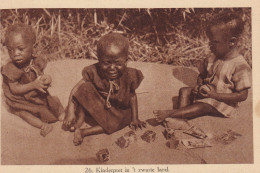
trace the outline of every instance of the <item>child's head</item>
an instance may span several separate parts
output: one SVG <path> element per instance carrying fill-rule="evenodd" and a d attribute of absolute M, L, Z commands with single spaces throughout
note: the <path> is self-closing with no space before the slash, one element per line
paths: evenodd
<path fill-rule="evenodd" d="M 24 24 L 16 24 L 8 27 L 6 31 L 5 40 L 5 44 L 7 47 L 9 55 L 12 61 L 17 65 L 21 66 L 27 64 L 31 59 L 32 58 L 33 46 L 36 40 L 36 36 L 31 26 Z"/>
<path fill-rule="evenodd" d="M 99 68 L 104 77 L 109 80 L 113 80 L 119 78 L 123 73 L 125 71 L 128 54 L 129 43 L 128 39 L 121 35 L 122 34 L 115 33 L 111 33 L 102 37 L 98 42 L 97 47 L 97 51 L 99 62 Z"/>
<path fill-rule="evenodd" d="M 237 43 L 238 40 L 243 31 L 244 26 L 244 22 L 242 20 L 237 14 L 229 13 L 225 13 L 216 17 L 209 25 L 207 29 L 207 36 L 209 37 L 211 50 L 214 54 L 220 58 L 225 56 L 225 55 L 236 47 Z"/>

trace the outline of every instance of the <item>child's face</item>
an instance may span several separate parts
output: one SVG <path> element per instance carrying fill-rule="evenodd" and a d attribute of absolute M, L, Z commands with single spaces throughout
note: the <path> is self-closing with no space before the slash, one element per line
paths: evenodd
<path fill-rule="evenodd" d="M 124 52 L 117 47 L 116 46 L 112 46 L 106 50 L 103 54 L 102 57 L 99 57 L 99 65 L 101 72 L 105 77 L 106 79 L 111 80 L 119 79 L 124 72 L 126 68 L 127 56 Z"/>
<path fill-rule="evenodd" d="M 9 54 L 9 55 L 11 59 L 15 64 L 20 66 L 25 64 L 29 62 L 31 60 L 32 56 L 33 44 L 29 42 L 22 38 L 22 35 L 19 33 L 13 33 L 8 39 L 7 43 L 7 47 Z"/>
<path fill-rule="evenodd" d="M 224 58 L 224 57 L 227 53 L 231 51 L 232 48 L 231 43 L 230 36 L 224 32 L 224 29 L 221 29 L 217 26 L 212 26 L 210 29 L 209 39 L 210 41 L 210 48 L 213 53 L 219 58 Z"/>

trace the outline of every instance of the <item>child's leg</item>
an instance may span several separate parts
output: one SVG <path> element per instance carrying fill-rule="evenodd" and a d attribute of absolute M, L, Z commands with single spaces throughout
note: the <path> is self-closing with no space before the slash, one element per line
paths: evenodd
<path fill-rule="evenodd" d="M 81 134 L 83 137 L 93 135 L 101 134 L 105 132 L 105 131 L 101 126 L 97 125 L 98 126 L 89 127 L 91 128 L 83 129 L 81 130 Z"/>
<path fill-rule="evenodd" d="M 190 105 L 193 101 L 191 97 L 192 93 L 192 89 L 194 88 L 191 87 L 184 87 L 179 90 L 178 104 L 178 108 L 180 108 Z"/>
<path fill-rule="evenodd" d="M 74 139 L 73 141 L 75 146 L 79 145 L 83 142 L 83 138 L 86 136 L 98 134 L 104 133 L 105 132 L 103 128 L 100 126 L 99 125 L 95 126 L 85 129 L 80 129 L 81 126 L 84 121 L 85 117 L 85 113 L 83 107 L 78 105 L 77 110 L 78 108 L 77 113 L 78 120 L 75 125 Z"/>
<path fill-rule="evenodd" d="M 82 80 L 81 80 L 75 85 L 70 94 L 67 108 L 65 115 L 64 122 L 63 120 L 63 124 L 67 130 L 68 129 L 69 129 L 75 120 L 76 118 L 75 112 L 76 108 L 75 102 L 74 104 L 73 100 L 73 96 L 74 94 L 78 89 L 84 82 L 83 78 Z"/>
<path fill-rule="evenodd" d="M 84 129 L 76 129 L 74 135 L 74 139 L 73 141 L 75 146 L 79 145 L 83 142 L 83 138 L 86 136 L 101 134 L 105 132 L 103 128 L 100 126 L 98 125 L 96 126 Z"/>
<path fill-rule="evenodd" d="M 157 120 L 159 122 L 161 122 L 165 120 L 165 118 L 169 117 L 176 118 L 182 118 L 187 119 L 194 118 L 202 116 L 209 114 L 213 114 L 217 116 L 221 116 L 221 114 L 212 106 L 208 104 L 198 102 L 176 110 L 172 110 L 172 112 L 160 111 L 154 111 L 154 114 L 156 114 Z"/>
<path fill-rule="evenodd" d="M 75 103 L 71 100 L 69 100 L 69 102 L 65 112 L 65 117 L 63 123 L 64 130 L 66 130 L 70 129 L 71 125 L 75 122 L 76 118 L 76 116 L 75 112 L 76 108 L 74 107 L 76 107 Z"/>
<path fill-rule="evenodd" d="M 36 117 L 32 114 L 28 112 L 25 111 L 21 111 L 17 113 L 19 117 L 20 117 L 28 123 L 33 126 L 37 128 L 41 129 L 41 133 L 40 134 L 45 137 L 47 134 L 51 132 L 53 127 L 52 126 L 52 125 L 42 122 L 39 118 Z"/>
<path fill-rule="evenodd" d="M 178 108 L 182 108 L 187 106 L 191 104 L 194 101 L 191 98 L 192 93 L 192 89 L 194 88 L 191 87 L 184 87 L 179 90 L 178 103 Z M 164 116 L 170 115 L 174 113 L 177 110 L 158 110 L 154 111 L 154 114 L 160 114 Z"/>
<path fill-rule="evenodd" d="M 75 112 L 75 115 L 77 119 L 74 125 L 72 127 L 71 125 L 70 131 L 75 131 L 75 130 L 80 128 L 82 125 L 85 119 L 85 113 L 83 108 L 80 104 L 79 106 L 78 104 L 77 109 Z"/>

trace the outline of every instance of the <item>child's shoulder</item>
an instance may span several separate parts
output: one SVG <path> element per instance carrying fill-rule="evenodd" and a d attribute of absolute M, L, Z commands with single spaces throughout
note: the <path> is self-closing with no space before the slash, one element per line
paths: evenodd
<path fill-rule="evenodd" d="M 22 71 L 22 70 L 15 66 L 16 65 L 12 62 L 9 62 L 7 63 L 1 67 L 1 72 L 4 73 L 2 72 L 11 73 L 17 71 Z"/>
<path fill-rule="evenodd" d="M 82 75 L 85 80 L 91 80 L 91 81 L 98 76 L 97 69 L 97 63 L 87 66 L 85 66 L 82 71 Z"/>
<path fill-rule="evenodd" d="M 248 64 L 245 59 L 243 55 L 239 54 L 241 55 L 239 55 L 232 59 L 233 61 L 241 64 L 247 64 L 248 66 Z"/>
<path fill-rule="evenodd" d="M 135 68 L 127 67 L 126 66 L 126 70 L 128 73 L 132 73 L 141 72 L 141 70 Z"/>
<path fill-rule="evenodd" d="M 142 81 L 144 77 L 142 72 L 140 72 L 142 71 L 134 68 L 128 67 L 126 69 L 127 78 L 132 81 L 140 81 L 140 82 Z"/>
<path fill-rule="evenodd" d="M 242 55 L 240 55 L 236 57 L 231 60 L 230 63 L 235 69 L 240 69 L 240 68 L 249 70 L 250 72 L 251 68 L 250 66 Z"/>
<path fill-rule="evenodd" d="M 8 63 L 2 66 L 1 69 L 1 74 L 9 79 L 9 80 L 14 81 L 18 80 L 22 75 L 24 72 L 24 71 L 15 66 L 16 65 L 12 62 L 8 62 Z"/>
<path fill-rule="evenodd" d="M 98 71 L 97 70 L 97 63 L 90 65 L 84 67 L 82 71 L 82 73 L 87 73 L 85 72 L 90 73 Z"/>
<path fill-rule="evenodd" d="M 47 65 L 47 60 L 44 58 L 40 56 L 38 57 L 33 57 L 34 61 L 33 59 L 34 63 L 34 65 L 35 65 L 41 70 L 45 69 L 45 68 Z"/>

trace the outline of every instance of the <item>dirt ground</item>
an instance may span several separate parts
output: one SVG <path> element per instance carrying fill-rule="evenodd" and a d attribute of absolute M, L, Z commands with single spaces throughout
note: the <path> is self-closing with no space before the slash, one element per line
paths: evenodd
<path fill-rule="evenodd" d="M 54 131 L 44 138 L 39 134 L 39 130 L 32 127 L 16 116 L 8 112 L 2 100 L 1 111 L 1 165 L 73 165 L 80 164 L 84 165 L 89 164 L 195 164 L 204 162 L 209 164 L 226 163 L 253 163 L 253 133 L 252 110 L 252 92 L 251 89 L 247 101 L 241 103 L 237 111 L 238 115 L 231 118 L 219 118 L 206 116 L 188 121 L 193 125 L 202 129 L 209 137 L 213 147 L 194 149 L 186 149 L 184 146 L 179 149 L 170 149 L 165 145 L 166 141 L 162 133 L 165 127 L 148 125 L 146 129 L 136 131 L 137 137 L 137 141 L 124 149 L 119 148 L 115 143 L 118 137 L 131 130 L 127 127 L 111 135 L 104 134 L 86 137 L 80 146 L 73 146 L 73 133 L 63 131 L 61 128 L 61 122 L 54 123 Z M 139 110 L 139 118 L 142 120 L 148 120 L 154 118 L 152 111 L 159 109 L 171 109 L 176 102 L 179 88 L 186 86 L 193 86 L 196 81 L 196 77 L 198 74 L 194 69 L 149 63 L 129 62 L 127 66 L 139 69 L 143 72 L 145 78 L 137 91 Z M 81 72 L 82 68 L 95 62 L 90 60 L 59 60 L 61 61 L 50 62 L 45 71 L 46 74 L 51 74 L 53 78 L 53 85 L 49 90 L 51 94 L 59 97 L 63 105 L 66 106 L 70 91 L 77 81 L 81 80 Z M 214 140 L 214 136 L 227 130 L 230 129 L 242 135 L 231 143 L 227 145 L 219 143 Z M 96 152 L 106 147 L 110 153 L 110 160 L 105 163 L 99 162 L 96 158 Z M 153 130 L 156 134 L 156 140 L 148 144 L 139 137 L 147 130 Z"/>

